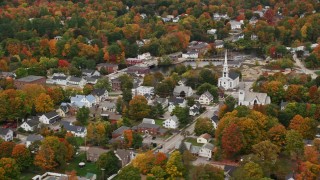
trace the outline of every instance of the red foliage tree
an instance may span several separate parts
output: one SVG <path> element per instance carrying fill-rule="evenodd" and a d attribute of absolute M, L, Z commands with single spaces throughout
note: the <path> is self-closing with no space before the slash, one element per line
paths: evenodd
<path fill-rule="evenodd" d="M 58 61 L 58 66 L 62 68 L 65 67 L 69 67 L 70 65 L 70 63 L 68 61 L 64 60 L 62 60 L 62 59 Z"/>
<path fill-rule="evenodd" d="M 222 134 L 222 142 L 221 140 L 222 145 L 222 149 L 227 158 L 230 158 L 235 155 L 241 150 L 243 146 L 243 141 L 242 143 L 243 136 L 238 126 L 238 125 L 234 124 L 230 124 L 227 128 L 225 128 Z"/>

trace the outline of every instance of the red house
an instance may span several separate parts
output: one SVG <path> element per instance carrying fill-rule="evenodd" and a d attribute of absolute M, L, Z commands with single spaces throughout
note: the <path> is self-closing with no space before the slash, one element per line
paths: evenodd
<path fill-rule="evenodd" d="M 134 65 L 142 63 L 144 61 L 142 59 L 134 58 L 127 58 L 126 60 L 126 64 L 129 65 Z"/>
<path fill-rule="evenodd" d="M 96 66 L 97 70 L 99 70 L 99 71 L 103 68 L 109 73 L 113 73 L 117 71 L 118 70 L 118 66 L 117 64 L 105 63 L 101 63 Z"/>

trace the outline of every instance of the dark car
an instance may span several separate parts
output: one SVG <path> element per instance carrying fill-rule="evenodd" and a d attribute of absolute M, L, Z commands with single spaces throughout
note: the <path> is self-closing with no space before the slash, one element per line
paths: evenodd
<path fill-rule="evenodd" d="M 157 138 L 154 136 L 153 135 L 152 140 L 155 140 Z"/>

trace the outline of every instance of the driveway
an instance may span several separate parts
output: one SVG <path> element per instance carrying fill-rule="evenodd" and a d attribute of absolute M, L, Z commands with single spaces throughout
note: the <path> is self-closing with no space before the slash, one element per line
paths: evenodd
<path fill-rule="evenodd" d="M 306 74 L 307 74 L 311 75 L 312 79 L 315 79 L 317 76 L 317 74 L 313 71 L 309 69 L 308 70 L 297 56 L 296 53 L 294 53 L 293 58 L 295 62 L 295 66 L 296 65 L 301 68 L 302 71 Z"/>

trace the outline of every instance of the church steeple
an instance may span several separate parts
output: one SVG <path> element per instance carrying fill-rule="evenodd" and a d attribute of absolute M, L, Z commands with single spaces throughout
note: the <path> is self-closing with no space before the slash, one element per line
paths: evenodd
<path fill-rule="evenodd" d="M 229 73 L 227 61 L 227 49 L 225 52 L 225 60 L 223 66 L 223 77 L 229 77 L 228 74 Z"/>

